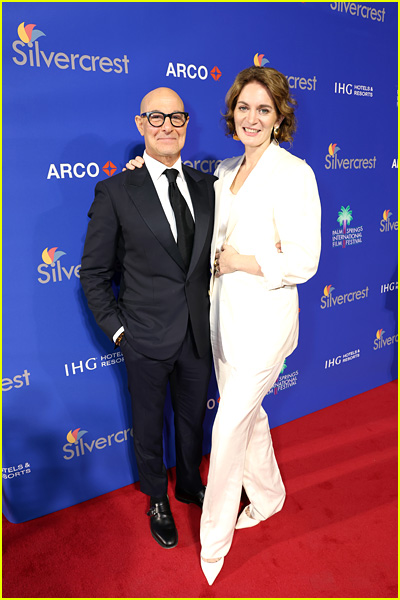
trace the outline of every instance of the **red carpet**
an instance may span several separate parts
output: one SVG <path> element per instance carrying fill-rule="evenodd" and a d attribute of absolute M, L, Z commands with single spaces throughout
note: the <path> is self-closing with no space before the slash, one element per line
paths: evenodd
<path fill-rule="evenodd" d="M 3 519 L 3 597 L 37 597 L 41 598 L 84 597 L 203 597 L 342 598 L 397 597 L 397 381 L 383 386 L 274 429 L 272 435 L 288 496 L 283 510 L 268 521 L 254 528 L 236 532 L 231 550 L 213 587 L 208 586 L 199 568 L 199 529 L 200 509 L 177 502 L 173 496 L 174 469 L 171 474 L 170 499 L 179 533 L 179 545 L 173 550 L 164 550 L 150 537 L 146 499 L 135 484 L 81 504 L 23 524 L 13 525 Z M 204 476 L 209 462 L 204 458 Z"/>

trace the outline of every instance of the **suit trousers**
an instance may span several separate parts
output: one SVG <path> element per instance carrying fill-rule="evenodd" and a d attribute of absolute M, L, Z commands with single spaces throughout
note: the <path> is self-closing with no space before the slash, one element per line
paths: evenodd
<path fill-rule="evenodd" d="M 265 520 L 281 509 L 285 499 L 285 490 L 274 453 L 267 415 L 262 406 L 262 400 L 273 385 L 279 375 L 283 362 L 258 373 L 249 373 L 248 370 L 233 367 L 218 357 L 214 361 L 221 398 L 213 429 L 209 473 L 201 521 L 200 535 L 202 547 L 201 554 L 206 559 L 223 557 L 229 552 L 237 519 L 242 489 L 242 485 L 253 507 L 252 514 L 260 520 Z"/>
<path fill-rule="evenodd" d="M 179 487 L 190 493 L 197 493 L 202 487 L 199 469 L 202 457 L 203 423 L 207 402 L 208 385 L 211 373 L 211 347 L 204 357 L 198 356 L 190 325 L 189 323 L 186 335 L 180 347 L 170 358 L 163 360 L 153 359 L 139 353 L 123 338 L 121 344 L 128 375 L 128 383 L 132 404 L 134 448 L 138 467 L 141 491 L 151 496 L 160 497 L 167 493 L 168 478 L 163 458 L 163 441 L 164 407 L 168 383 L 169 383 L 174 414 L 176 461 L 176 482 Z"/>

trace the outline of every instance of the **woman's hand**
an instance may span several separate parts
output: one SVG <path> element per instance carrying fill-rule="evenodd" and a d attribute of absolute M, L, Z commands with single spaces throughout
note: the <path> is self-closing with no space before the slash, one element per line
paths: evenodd
<path fill-rule="evenodd" d="M 127 169 L 129 170 L 133 170 L 136 168 L 140 168 L 142 167 L 144 163 L 144 159 L 140 156 L 136 156 L 134 159 L 130 159 L 126 165 L 127 166 L 121 170 L 124 171 Z"/>
<path fill-rule="evenodd" d="M 221 251 L 217 251 L 215 257 L 214 263 L 215 269 L 215 273 L 216 277 L 220 277 L 222 275 L 235 272 L 237 269 L 235 265 L 235 260 L 240 254 L 231 246 L 227 244 L 224 244 L 221 249 Z"/>
<path fill-rule="evenodd" d="M 263 272 L 254 255 L 243 255 L 239 253 L 231 246 L 227 244 L 223 244 L 221 251 L 216 252 L 214 263 L 215 275 L 217 278 L 223 275 L 239 271 L 258 276 L 263 276 Z M 277 246 L 277 251 L 280 251 Z"/>

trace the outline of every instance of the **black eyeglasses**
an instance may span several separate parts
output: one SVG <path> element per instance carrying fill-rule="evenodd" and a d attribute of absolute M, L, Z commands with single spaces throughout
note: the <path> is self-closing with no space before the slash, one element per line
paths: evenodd
<path fill-rule="evenodd" d="M 165 114 L 161 112 L 157 111 L 151 111 L 140 114 L 141 117 L 147 117 L 148 121 L 152 126 L 157 127 L 161 127 L 164 123 L 166 118 L 169 117 L 170 119 L 171 125 L 178 128 L 184 126 L 189 116 L 188 112 L 174 112 L 169 114 Z"/>

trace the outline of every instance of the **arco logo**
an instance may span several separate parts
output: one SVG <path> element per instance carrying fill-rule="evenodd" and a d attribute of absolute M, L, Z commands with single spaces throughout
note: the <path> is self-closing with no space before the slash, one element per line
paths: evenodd
<path fill-rule="evenodd" d="M 210 72 L 211 75 L 214 80 L 216 81 L 220 78 L 222 74 L 221 72 L 217 66 L 214 66 L 214 67 Z"/>
<path fill-rule="evenodd" d="M 264 66 L 268 63 L 270 62 L 267 58 L 266 59 L 264 54 L 262 54 L 256 53 L 254 57 L 254 65 L 257 66 Z"/>
<path fill-rule="evenodd" d="M 71 280 L 73 274 L 79 279 L 79 271 L 81 266 L 80 264 L 76 266 L 73 265 L 68 268 L 61 266 L 60 261 L 61 257 L 66 255 L 66 253 L 60 250 L 57 251 L 58 247 L 54 247 L 50 248 L 46 247 L 42 252 L 41 257 L 43 262 L 37 266 L 37 272 L 45 277 L 38 277 L 38 282 L 42 284 L 46 284 L 52 281 L 56 283 L 64 280 L 64 278 Z"/>
<path fill-rule="evenodd" d="M 100 165 L 94 162 L 91 162 L 86 165 L 80 162 L 74 164 L 68 163 L 61 163 L 59 164 L 51 163 L 47 175 L 47 179 L 71 179 L 76 178 L 81 179 L 87 176 L 94 178 L 100 174 Z M 107 174 L 110 177 L 117 171 L 117 167 L 109 159 L 102 168 L 103 172 Z"/>
<path fill-rule="evenodd" d="M 103 166 L 102 170 L 109 176 L 111 176 L 116 172 L 117 168 L 111 161 L 107 161 L 107 163 Z"/>
<path fill-rule="evenodd" d="M 170 62 L 169 61 L 165 77 L 185 78 L 194 79 L 198 78 L 203 81 L 207 79 L 210 73 L 212 78 L 217 82 L 221 76 L 221 72 L 217 66 L 214 66 L 210 72 L 205 65 L 196 66 L 195 64 L 177 63 Z"/>
<path fill-rule="evenodd" d="M 40 37 L 45 36 L 44 32 L 39 30 L 33 31 L 37 24 L 29 24 L 25 26 L 25 24 L 23 21 L 18 27 L 17 31 L 20 39 L 23 43 L 32 43 Z"/>

